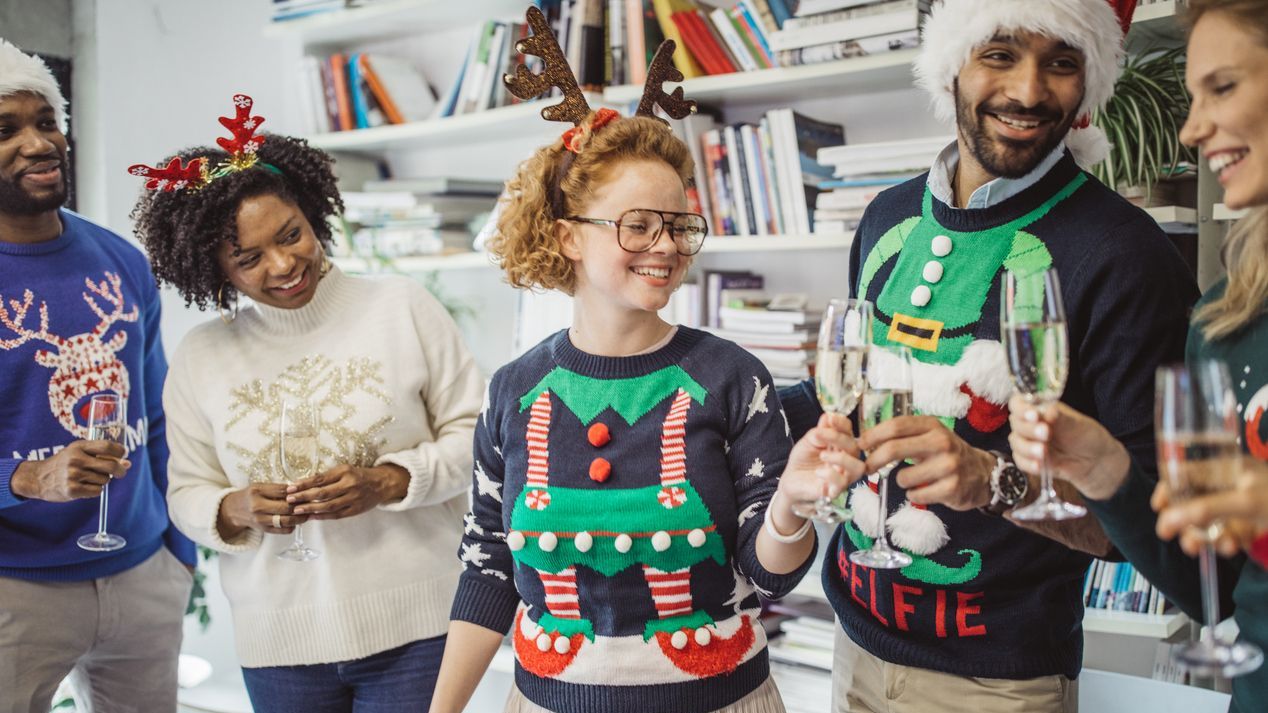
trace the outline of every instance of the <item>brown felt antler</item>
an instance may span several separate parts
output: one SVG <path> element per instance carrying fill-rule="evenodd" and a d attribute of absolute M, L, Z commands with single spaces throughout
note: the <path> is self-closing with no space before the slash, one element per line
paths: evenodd
<path fill-rule="evenodd" d="M 533 31 L 533 35 L 516 43 L 516 51 L 541 57 L 544 61 L 544 68 L 541 74 L 535 74 L 523 65 L 517 67 L 515 75 L 503 75 L 503 81 L 510 92 L 520 99 L 529 100 L 537 97 L 552 87 L 558 87 L 564 94 L 563 102 L 542 109 L 541 115 L 545 120 L 567 122 L 580 125 L 591 111 L 560 46 L 541 10 L 534 6 L 527 9 L 526 18 Z"/>
<path fill-rule="evenodd" d="M 682 119 L 696 111 L 696 101 L 684 99 L 682 86 L 678 87 L 670 94 L 664 93 L 663 86 L 665 82 L 680 82 L 684 80 L 683 75 L 674 65 L 671 59 L 676 47 L 674 40 L 664 40 L 658 48 L 648 69 L 643 96 L 635 113 L 636 116 L 644 116 L 656 118 L 654 111 L 655 106 L 659 105 L 666 114 L 675 119 Z"/>

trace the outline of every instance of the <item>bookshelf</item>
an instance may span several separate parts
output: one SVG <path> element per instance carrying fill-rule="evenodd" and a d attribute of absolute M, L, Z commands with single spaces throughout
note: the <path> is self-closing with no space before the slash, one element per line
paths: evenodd
<path fill-rule="evenodd" d="M 519 135 L 541 134 L 543 139 L 558 130 L 537 117 L 541 109 L 558 101 L 539 100 L 474 113 L 427 121 L 313 135 L 309 137 L 310 144 L 327 151 L 341 151 L 379 155 L 398 150 L 412 150 L 463 144 L 472 144 Z"/>

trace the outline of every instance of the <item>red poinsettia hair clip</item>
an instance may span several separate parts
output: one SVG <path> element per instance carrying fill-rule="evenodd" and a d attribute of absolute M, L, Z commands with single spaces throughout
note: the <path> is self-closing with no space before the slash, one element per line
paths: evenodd
<path fill-rule="evenodd" d="M 591 113 L 591 109 L 546 18 L 538 7 L 527 8 L 526 19 L 534 34 L 516 44 L 517 52 L 541 57 L 545 64 L 541 74 L 535 74 L 524 65 L 518 66 L 514 75 L 503 75 L 503 82 L 512 94 L 523 100 L 534 99 L 552 87 L 560 89 L 563 94 L 562 102 L 542 109 L 541 116 L 548 121 L 570 122 L 575 125 L 561 136 L 564 148 L 575 153 L 579 152 L 576 143 L 582 133 L 582 124 Z M 649 67 L 643 95 L 635 115 L 656 118 L 654 109 L 658 104 L 671 118 L 682 119 L 696 110 L 695 102 L 684 98 L 681 86 L 668 95 L 662 88 L 664 82 L 682 82 L 684 76 L 673 66 L 671 57 L 676 46 L 672 40 L 665 40 L 659 47 Z M 592 134 L 619 117 L 619 112 L 601 107 L 587 127 Z"/>
<path fill-rule="evenodd" d="M 128 167 L 131 175 L 147 178 L 145 187 L 150 190 L 173 192 L 186 189 L 197 190 L 223 176 L 248 169 L 258 165 L 266 169 L 280 174 L 279 170 L 270 164 L 259 162 L 257 152 L 267 137 L 256 132 L 264 121 L 263 117 L 251 115 L 253 99 L 245 94 L 236 94 L 233 98 L 235 113 L 233 117 L 220 117 L 219 122 L 232 133 L 232 138 L 217 138 L 216 143 L 228 153 L 228 157 L 213 168 L 209 166 L 209 159 L 204 157 L 191 159 L 187 164 L 182 164 L 180 157 L 173 157 L 165 167 L 161 168 L 138 164 Z"/>

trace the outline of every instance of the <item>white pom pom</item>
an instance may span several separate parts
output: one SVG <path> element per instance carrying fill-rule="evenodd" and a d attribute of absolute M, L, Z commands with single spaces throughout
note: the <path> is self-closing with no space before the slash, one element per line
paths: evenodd
<path fill-rule="evenodd" d="M 1109 156 L 1111 145 L 1104 131 L 1095 125 L 1080 129 L 1074 129 L 1068 132 L 1065 142 L 1077 164 L 1082 168 L 1090 170 Z M 1117 187 L 1109 186 L 1112 190 Z"/>
<path fill-rule="evenodd" d="M 582 553 L 588 552 L 591 548 L 593 544 L 593 537 L 587 532 L 578 532 L 574 539 L 574 544 L 577 550 Z"/>
<path fill-rule="evenodd" d="M 558 543 L 558 538 L 553 532 L 544 532 L 539 537 L 538 545 L 541 550 L 545 552 L 553 552 Z"/>
<path fill-rule="evenodd" d="M 651 540 L 654 550 L 658 552 L 663 552 L 669 549 L 672 543 L 671 536 L 664 530 L 655 532 Z"/>
<path fill-rule="evenodd" d="M 702 547 L 706 542 L 706 533 L 701 529 L 697 528 L 690 531 L 688 535 L 688 541 L 691 546 L 695 548 Z"/>
<path fill-rule="evenodd" d="M 879 504 L 878 495 L 871 490 L 866 480 L 855 487 L 851 493 L 849 504 L 853 514 L 853 522 L 864 535 L 875 539 L 879 533 L 878 526 L 879 514 L 878 510 Z"/>
<path fill-rule="evenodd" d="M 688 636 L 684 631 L 680 630 L 671 635 L 671 643 L 674 648 L 680 650 L 685 649 L 688 643 Z"/>
<path fill-rule="evenodd" d="M 897 547 L 917 555 L 929 555 L 935 553 L 947 544 L 949 537 L 945 525 L 936 514 L 927 510 L 918 508 L 909 502 L 905 502 L 900 509 L 887 519 L 887 528 L 890 532 L 892 543 Z"/>
<path fill-rule="evenodd" d="M 695 631 L 694 638 L 696 643 L 700 646 L 707 646 L 711 641 L 711 633 L 707 628 L 701 627 Z"/>
<path fill-rule="evenodd" d="M 632 538 L 626 534 L 621 534 L 616 537 L 614 543 L 615 548 L 620 554 L 628 553 L 632 547 Z"/>
<path fill-rule="evenodd" d="M 538 649 L 542 652 L 548 652 L 551 648 L 551 640 L 549 635 L 543 633 L 538 636 L 535 643 Z"/>
<path fill-rule="evenodd" d="M 525 545 L 525 536 L 520 532 L 516 531 L 512 531 L 508 533 L 506 540 L 508 548 L 512 551 L 520 551 Z"/>
<path fill-rule="evenodd" d="M 569 638 L 561 635 L 554 640 L 554 649 L 558 654 L 563 655 L 569 653 L 571 646 L 571 642 Z"/>

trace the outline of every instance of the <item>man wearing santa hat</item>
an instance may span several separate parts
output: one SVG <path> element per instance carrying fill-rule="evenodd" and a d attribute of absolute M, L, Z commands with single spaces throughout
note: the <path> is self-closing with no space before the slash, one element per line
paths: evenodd
<path fill-rule="evenodd" d="M 1153 464 L 1153 373 L 1160 363 L 1180 360 L 1196 285 L 1175 248 L 1152 219 L 1083 170 L 1105 158 L 1109 144 L 1088 117 L 1112 95 L 1134 0 L 943 0 L 928 16 L 914 73 L 941 117 L 957 122 L 957 140 L 941 153 L 929 173 L 878 195 L 862 219 L 850 257 L 850 293 L 873 303 L 875 344 L 912 350 L 914 415 L 897 417 L 864 432 L 859 439 L 869 474 L 892 462 L 904 463 L 890 475 L 887 535 L 913 562 L 898 569 L 871 569 L 850 561 L 850 552 L 869 547 L 879 533 L 875 476 L 850 491 L 855 520 L 838 528 L 825 558 L 825 589 L 840 621 L 834 667 L 835 711 L 901 713 L 954 705 L 956 710 L 1044 712 L 1075 711 L 1082 656 L 1083 578 L 1093 555 L 1107 555 L 1109 543 L 1093 517 L 1022 523 L 1009 513 L 1035 499 L 1040 486 L 1014 467 L 1008 452 L 1007 401 L 1014 388 L 1000 334 L 1000 291 L 1005 271 L 1020 276 L 1019 294 L 1043 295 L 1041 274 L 1050 267 L 1059 274 L 1067 318 L 1069 369 L 1062 399 L 1106 425 L 1140 463 Z M 781 393 L 796 434 L 819 418 L 811 384 Z M 1078 494 L 1058 483 L 1059 494 L 1078 505 Z M 885 369 L 883 358 L 868 369 Z"/>

